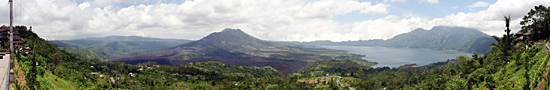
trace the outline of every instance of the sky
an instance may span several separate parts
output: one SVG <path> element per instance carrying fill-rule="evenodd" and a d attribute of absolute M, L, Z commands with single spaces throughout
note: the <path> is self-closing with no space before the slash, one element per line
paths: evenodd
<path fill-rule="evenodd" d="M 245 32 L 260 39 L 278 41 L 312 41 L 319 40 L 348 41 L 378 39 L 389 39 L 397 35 L 409 32 L 417 28 L 430 29 L 435 26 L 456 26 L 476 29 L 490 35 L 503 35 L 505 26 L 503 16 L 508 15 L 512 17 L 511 28 L 513 32 L 519 31 L 521 18 L 526 15 L 529 10 L 539 5 L 550 6 L 550 0 L 14 0 L 14 25 L 32 26 L 35 33 L 48 40 L 67 40 L 91 37 L 118 36 L 137 36 L 161 38 L 197 40 L 214 32 L 219 32 L 226 28 L 240 29 Z M 7 3 L 0 5 L 0 21 L 0 25 L 9 25 L 9 7 L 8 0 L 0 0 Z"/>

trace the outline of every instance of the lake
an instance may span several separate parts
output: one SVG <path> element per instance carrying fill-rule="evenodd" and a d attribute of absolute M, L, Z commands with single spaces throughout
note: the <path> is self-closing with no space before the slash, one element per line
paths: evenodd
<path fill-rule="evenodd" d="M 470 56 L 473 54 L 459 51 L 436 50 L 424 50 L 404 48 L 398 48 L 378 47 L 374 47 L 354 46 L 320 46 L 322 47 L 339 50 L 344 50 L 350 52 L 367 56 L 362 58 L 374 62 L 378 62 L 378 64 L 372 67 L 381 67 L 385 66 L 394 67 L 398 67 L 405 64 L 410 64 L 415 63 L 420 66 L 421 65 L 425 65 L 431 63 L 443 61 L 450 59 L 454 59 L 461 55 L 466 55 Z"/>

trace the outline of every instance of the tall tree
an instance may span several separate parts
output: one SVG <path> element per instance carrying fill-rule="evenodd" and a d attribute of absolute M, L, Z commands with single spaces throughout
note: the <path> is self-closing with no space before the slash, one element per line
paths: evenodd
<path fill-rule="evenodd" d="M 517 41 L 516 39 L 515 41 L 512 35 L 510 35 L 511 30 L 509 28 L 510 18 L 511 20 L 510 16 L 504 16 L 506 28 L 504 31 L 507 33 L 501 38 L 496 36 L 492 36 L 497 42 L 498 40 L 498 44 L 492 43 L 491 46 L 492 44 L 491 49 L 499 51 L 504 53 L 498 57 L 500 58 L 500 59 L 505 61 L 509 61 L 508 58 L 511 54 L 514 46 L 516 45 Z"/>
<path fill-rule="evenodd" d="M 512 40 L 510 33 L 511 30 L 509 28 L 510 20 L 510 16 L 506 17 L 507 16 L 504 16 L 506 28 L 504 31 L 506 32 L 506 36 L 505 34 L 504 39 L 505 40 L 503 44 L 504 44 L 503 47 L 503 51 L 505 56 L 510 56 L 510 50 L 512 50 L 512 45 L 513 47 Z"/>
<path fill-rule="evenodd" d="M 532 30 L 531 40 L 535 40 L 535 41 L 544 39 L 548 39 L 548 38 L 550 35 L 549 25 L 550 23 L 550 7 L 546 7 L 542 5 L 538 5 L 540 6 L 534 6 L 536 7 L 527 13 L 529 14 L 523 17 L 523 21 L 520 22 L 520 25 L 522 25 L 522 32 L 527 32 L 530 30 Z"/>

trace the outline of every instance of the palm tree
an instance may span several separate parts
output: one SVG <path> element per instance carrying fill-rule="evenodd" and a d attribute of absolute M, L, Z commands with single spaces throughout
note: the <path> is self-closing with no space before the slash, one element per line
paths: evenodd
<path fill-rule="evenodd" d="M 506 27 L 507 27 L 505 31 L 509 37 L 511 30 L 509 29 L 510 17 L 511 16 L 507 16 L 509 17 L 504 16 L 505 20 Z"/>
<path fill-rule="evenodd" d="M 503 52 L 503 55 L 499 55 L 499 58 L 502 60 L 508 61 L 507 55 L 508 56 L 512 55 L 511 54 L 511 52 L 514 46 L 518 41 L 519 40 L 514 40 L 514 37 L 511 35 L 510 34 L 511 30 L 509 28 L 510 18 L 511 20 L 510 16 L 504 16 L 506 28 L 504 31 L 507 33 L 501 38 L 496 36 L 491 36 L 499 43 L 497 44 L 493 43 L 491 44 L 491 48 L 496 51 L 500 51 Z"/>

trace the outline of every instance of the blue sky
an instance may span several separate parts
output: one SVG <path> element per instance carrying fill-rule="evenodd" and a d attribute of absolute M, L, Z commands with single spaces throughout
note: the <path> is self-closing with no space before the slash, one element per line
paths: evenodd
<path fill-rule="evenodd" d="M 77 39 L 81 38 L 109 36 L 113 35 L 124 36 L 138 36 L 162 38 L 169 38 L 197 40 L 211 33 L 220 31 L 226 28 L 238 28 L 255 37 L 266 40 L 287 41 L 304 41 L 327 40 L 337 41 L 383 39 L 389 39 L 396 35 L 403 34 L 418 28 L 430 29 L 434 26 L 451 26 L 473 28 L 490 35 L 502 35 L 504 26 L 503 15 L 512 15 L 512 32 L 520 31 L 519 20 L 533 7 L 539 5 L 550 6 L 550 0 L 16 0 L 15 17 L 21 25 L 33 26 L 38 35 L 47 39 L 56 40 Z M 8 12 L 9 4 L 0 4 L 0 12 Z M 9 18 L 9 13 L 0 14 L 0 18 Z M 5 19 L 0 21 L 6 25 L 9 21 Z"/>

